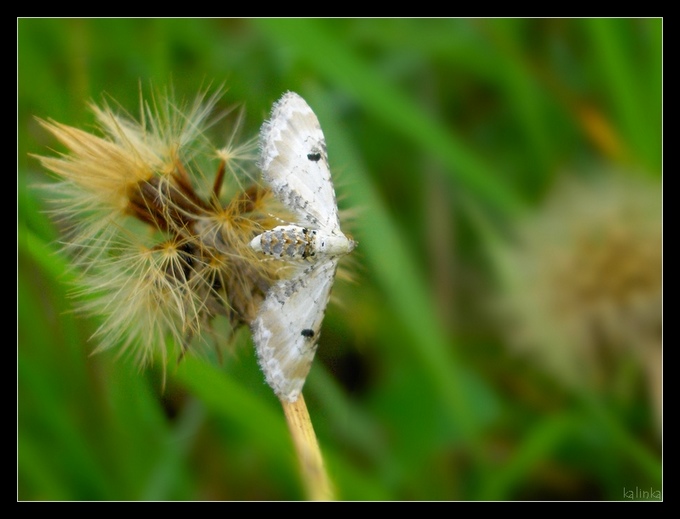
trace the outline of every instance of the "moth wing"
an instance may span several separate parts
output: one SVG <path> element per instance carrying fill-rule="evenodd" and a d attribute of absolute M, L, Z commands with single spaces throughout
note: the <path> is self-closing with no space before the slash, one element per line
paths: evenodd
<path fill-rule="evenodd" d="M 317 348 L 321 326 L 333 283 L 337 266 L 337 260 L 332 259 L 324 262 L 312 264 L 291 279 L 280 281 L 270 288 L 256 318 L 252 323 L 252 331 L 260 365 L 267 382 L 279 397 L 291 402 L 297 400 L 308 374 Z"/>
<path fill-rule="evenodd" d="M 261 165 L 263 177 L 283 204 L 311 228 L 321 228 L 329 230 L 340 230 L 336 199 L 328 161 L 325 139 L 317 117 L 301 96 L 289 91 L 273 106 L 271 118 L 263 124 L 260 134 Z"/>

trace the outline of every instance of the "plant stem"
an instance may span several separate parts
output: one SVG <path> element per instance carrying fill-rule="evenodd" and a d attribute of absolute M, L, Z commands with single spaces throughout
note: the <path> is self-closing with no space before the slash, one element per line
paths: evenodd
<path fill-rule="evenodd" d="M 334 501 L 334 493 L 327 473 L 324 466 L 322 457 L 317 440 L 303 396 L 301 394 L 296 401 L 292 403 L 281 400 L 282 405 L 299 460 L 302 480 L 309 500 Z"/>

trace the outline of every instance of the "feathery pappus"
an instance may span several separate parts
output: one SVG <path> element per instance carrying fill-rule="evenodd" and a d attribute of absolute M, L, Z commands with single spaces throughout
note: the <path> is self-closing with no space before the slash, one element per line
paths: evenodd
<path fill-rule="evenodd" d="M 269 191 L 251 180 L 256 146 L 254 139 L 238 145 L 239 117 L 222 148 L 211 144 L 206 133 L 222 118 L 213 116 L 220 94 L 199 95 L 193 103 L 179 105 L 170 94 L 153 94 L 148 101 L 140 98 L 140 116 L 138 120 L 107 102 L 90 105 L 97 121 L 94 134 L 51 120 L 38 121 L 68 150 L 58 156 L 38 157 L 43 166 L 56 175 L 58 181 L 49 185 L 53 216 L 63 230 L 65 250 L 70 254 L 80 278 L 76 292 L 82 296 L 81 309 L 104 318 L 94 337 L 100 351 L 121 344 L 122 350 L 132 352 L 141 364 L 149 363 L 158 353 L 166 360 L 168 339 L 179 347 L 179 358 L 194 343 L 205 343 L 211 320 L 218 315 L 226 317 L 233 328 L 251 322 L 270 285 L 286 271 L 260 260 L 248 244 L 261 229 L 276 225 L 272 213 L 280 213 L 280 207 Z"/>

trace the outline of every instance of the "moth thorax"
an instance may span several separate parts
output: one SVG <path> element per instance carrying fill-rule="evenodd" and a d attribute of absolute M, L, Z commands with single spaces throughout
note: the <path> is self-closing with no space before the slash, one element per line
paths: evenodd
<path fill-rule="evenodd" d="M 355 246 L 355 242 L 349 239 L 343 234 L 340 231 L 329 233 L 320 230 L 315 232 L 314 237 L 315 251 L 324 256 L 339 256 L 347 254 L 353 250 Z"/>
<path fill-rule="evenodd" d="M 252 240 L 250 245 L 255 250 L 274 257 L 290 259 L 304 259 L 315 255 L 314 243 L 314 231 L 302 227 L 290 225 L 291 226 L 280 226 L 261 234 Z"/>

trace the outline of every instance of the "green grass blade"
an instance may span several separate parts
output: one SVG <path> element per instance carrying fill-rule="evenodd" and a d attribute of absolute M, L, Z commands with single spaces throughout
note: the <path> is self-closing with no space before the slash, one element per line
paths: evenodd
<path fill-rule="evenodd" d="M 331 156 L 342 157 L 342 163 L 346 168 L 346 182 L 353 187 L 347 193 L 349 205 L 362 209 L 361 225 L 357 230 L 360 250 L 368 262 L 372 273 L 385 292 L 386 298 L 394 308 L 396 313 L 411 333 L 409 339 L 403 342 L 423 364 L 432 377 L 434 386 L 446 401 L 456 423 L 460 426 L 469 445 L 474 447 L 478 440 L 478 424 L 462 386 L 457 363 L 454 356 L 454 344 L 447 336 L 436 317 L 437 313 L 417 262 L 399 232 L 354 150 L 348 138 L 340 128 L 331 112 L 331 99 L 317 95 L 307 95 L 321 120 Z"/>
<path fill-rule="evenodd" d="M 439 158 L 446 167 L 446 171 L 453 181 L 479 200 L 508 214 L 514 214 L 522 208 L 523 204 L 513 190 L 508 187 L 496 171 L 480 157 L 474 154 L 464 142 L 451 131 L 429 117 L 416 105 L 348 49 L 344 42 L 337 38 L 317 20 L 305 19 L 295 19 L 277 20 L 263 19 L 257 21 L 266 33 L 276 39 L 279 45 L 294 47 L 296 54 L 301 57 L 321 75 L 336 83 L 349 93 L 369 112 L 428 152 Z"/>
<path fill-rule="evenodd" d="M 661 74 L 639 74 L 634 61 L 627 52 L 633 52 L 629 38 L 634 20 L 597 18 L 588 20 L 587 26 L 593 46 L 611 101 L 614 112 L 620 123 L 633 152 L 643 164 L 654 171 L 659 171 L 661 155 L 660 137 L 661 127 L 653 124 L 658 123 L 657 113 L 661 106 L 651 106 L 644 97 L 648 90 L 644 86 L 643 81 L 650 79 L 656 85 L 655 78 Z M 658 33 L 652 31 L 651 38 L 658 38 Z M 657 49 L 657 45 L 652 45 L 652 52 Z M 658 93 L 652 100 L 658 100 Z"/>

